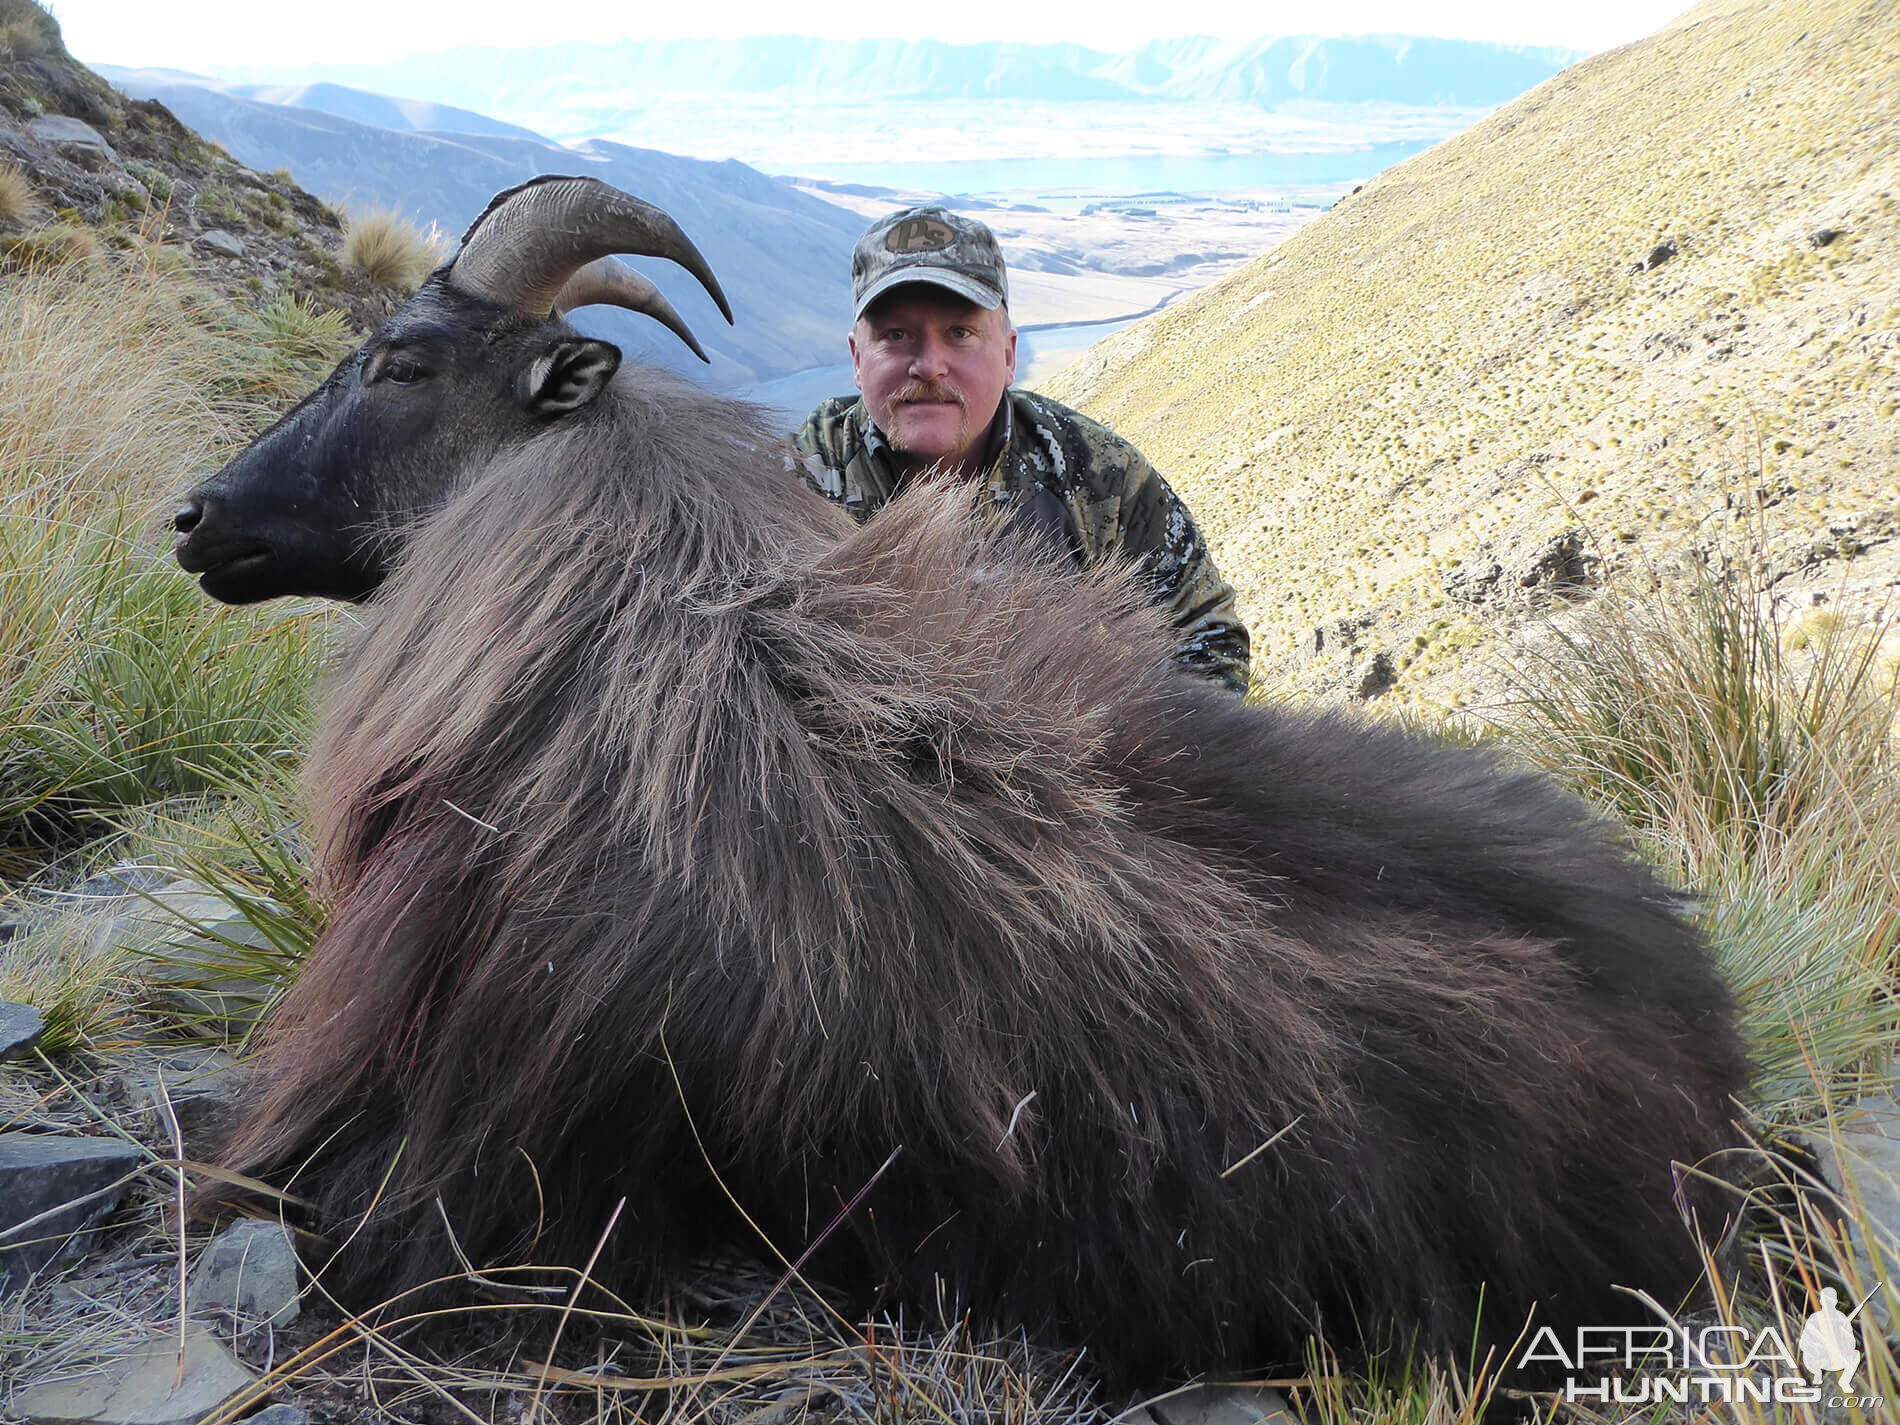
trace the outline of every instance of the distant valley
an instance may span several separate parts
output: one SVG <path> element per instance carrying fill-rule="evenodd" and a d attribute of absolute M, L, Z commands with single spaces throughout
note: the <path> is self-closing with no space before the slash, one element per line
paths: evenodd
<path fill-rule="evenodd" d="M 1023 379 L 1042 380 L 1097 338 L 1204 286 L 1278 243 L 1361 181 L 1455 133 L 1564 66 L 1570 52 L 1411 38 L 1163 41 L 1123 54 L 1073 46 L 783 38 L 449 50 L 373 65 L 256 68 L 216 76 L 99 66 L 128 95 L 159 99 L 197 130 L 258 170 L 282 169 L 345 210 L 392 209 L 454 236 L 497 190 L 542 172 L 588 172 L 668 208 L 694 236 L 732 294 L 739 325 L 726 329 L 689 279 L 660 263 L 643 265 L 691 322 L 715 361 L 709 379 L 790 412 L 843 382 L 849 248 L 870 217 L 903 203 L 941 198 L 982 214 L 1000 234 L 1016 278 L 1011 311 L 1024 331 Z M 699 365 L 656 326 L 599 310 L 583 321 L 644 359 L 691 371 Z"/>
<path fill-rule="evenodd" d="M 296 86 L 250 85 L 171 71 L 100 67 L 105 76 L 131 97 L 158 99 L 193 128 L 257 170 L 286 169 L 315 193 L 351 212 L 391 209 L 454 238 L 498 190 L 545 171 L 593 173 L 676 214 L 711 261 L 734 302 L 737 325 L 728 329 L 690 278 L 663 263 L 640 264 L 687 317 L 714 360 L 709 373 L 667 334 L 649 322 L 602 308 L 582 314 L 582 324 L 624 345 L 634 357 L 709 376 L 715 385 L 747 392 L 789 413 L 850 385 L 843 361 L 850 247 L 874 215 L 939 193 L 860 183 L 778 181 L 736 161 L 716 163 L 599 139 L 563 145 L 473 111 L 325 83 Z M 1266 249 L 1315 216 L 1344 189 L 1335 182 L 1229 194 L 1152 193 L 1125 197 L 1069 192 L 951 200 L 989 220 L 1004 243 L 1015 278 L 1012 311 L 1025 332 L 1024 375 L 1047 375 L 1101 333 L 1201 287 Z"/>

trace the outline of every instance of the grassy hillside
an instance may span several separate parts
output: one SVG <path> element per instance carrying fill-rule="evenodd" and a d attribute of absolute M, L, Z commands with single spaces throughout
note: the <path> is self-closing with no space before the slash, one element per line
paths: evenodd
<path fill-rule="evenodd" d="M 1605 582 L 1639 588 L 1746 534 L 1793 621 L 1821 595 L 1837 608 L 1892 588 L 1900 511 L 1900 9 L 1884 0 L 1735 0 L 1700 6 L 1654 37 L 1578 64 L 1463 134 L 1385 173 L 1272 252 L 1196 298 L 1103 343 L 1048 388 L 1136 440 L 1189 498 L 1241 594 L 1264 678 L 1307 691 L 1375 692 L 1387 681 L 1371 660 L 1389 656 L 1392 701 L 1458 706 L 1496 691 L 1487 655 Z"/>

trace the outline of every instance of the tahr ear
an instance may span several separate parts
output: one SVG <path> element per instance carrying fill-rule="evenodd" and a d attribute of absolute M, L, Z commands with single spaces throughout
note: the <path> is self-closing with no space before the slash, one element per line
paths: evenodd
<path fill-rule="evenodd" d="M 607 342 L 575 337 L 558 340 L 534 358 L 522 376 L 522 404 L 529 413 L 552 419 L 579 409 L 597 398 L 614 375 L 622 359 L 618 348 Z"/>

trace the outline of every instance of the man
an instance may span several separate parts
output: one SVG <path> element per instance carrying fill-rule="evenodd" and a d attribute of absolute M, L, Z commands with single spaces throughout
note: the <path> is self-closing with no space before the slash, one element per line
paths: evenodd
<path fill-rule="evenodd" d="M 900 493 L 909 480 L 932 468 L 987 481 L 994 501 L 1017 507 L 1017 520 L 1050 533 L 1084 563 L 1122 552 L 1139 557 L 1155 600 L 1167 608 L 1179 636 L 1176 656 L 1184 665 L 1241 694 L 1247 691 L 1251 647 L 1230 585 L 1221 577 L 1185 505 L 1139 452 L 1103 426 L 1051 400 L 1013 388 L 1017 334 L 1008 319 L 1006 267 L 995 237 L 985 225 L 938 207 L 917 207 L 877 221 L 858 242 L 853 259 L 854 324 L 848 338 L 859 395 L 822 402 L 794 437 L 800 471 L 813 486 L 862 520 Z"/>

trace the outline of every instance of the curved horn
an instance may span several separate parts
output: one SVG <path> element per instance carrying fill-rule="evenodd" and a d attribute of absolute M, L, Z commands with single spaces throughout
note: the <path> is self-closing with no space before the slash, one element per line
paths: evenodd
<path fill-rule="evenodd" d="M 552 307 L 553 315 L 562 316 L 579 307 L 596 304 L 615 305 L 651 316 L 679 336 L 700 359 L 710 364 L 710 360 L 681 317 L 653 283 L 611 257 L 603 257 L 587 264 L 570 278 L 555 297 Z"/>
<path fill-rule="evenodd" d="M 543 176 L 498 194 L 464 234 L 461 249 L 449 268 L 448 283 L 461 290 L 536 316 L 549 313 L 570 276 L 595 259 L 618 252 L 665 257 L 678 263 L 701 282 L 730 324 L 731 309 L 708 264 L 677 224 L 662 210 L 591 177 Z"/>

